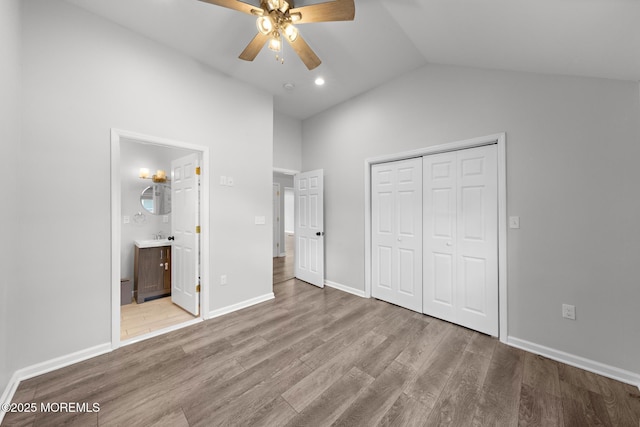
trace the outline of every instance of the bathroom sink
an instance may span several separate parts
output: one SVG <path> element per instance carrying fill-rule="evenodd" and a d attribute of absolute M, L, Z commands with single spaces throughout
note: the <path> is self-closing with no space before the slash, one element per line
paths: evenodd
<path fill-rule="evenodd" d="M 166 246 L 170 246 L 173 242 L 167 239 L 150 239 L 148 240 L 135 240 L 135 245 L 139 248 L 146 248 Z"/>

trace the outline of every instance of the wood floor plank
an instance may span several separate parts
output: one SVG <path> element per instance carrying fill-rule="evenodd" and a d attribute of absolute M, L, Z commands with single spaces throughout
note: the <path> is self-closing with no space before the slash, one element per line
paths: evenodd
<path fill-rule="evenodd" d="M 452 329 L 452 325 L 438 319 L 430 318 L 429 323 L 421 332 L 421 334 L 413 341 L 408 343 L 404 350 L 397 356 L 396 361 L 405 365 L 417 371 L 427 360 L 438 346 L 447 332 Z"/>
<path fill-rule="evenodd" d="M 332 385 L 309 405 L 298 415 L 289 421 L 287 426 L 291 427 L 296 426 L 302 427 L 314 425 L 317 426 L 324 425 L 329 426 L 343 413 L 368 385 L 374 381 L 374 378 L 354 367 L 341 378 Z"/>
<path fill-rule="evenodd" d="M 564 425 L 568 427 L 579 426 L 612 426 L 604 399 L 600 394 L 573 384 L 563 379 L 561 382 L 561 388 L 563 408 Z"/>
<path fill-rule="evenodd" d="M 559 376 L 558 369 L 558 363 L 542 356 L 526 353 L 524 363 L 523 383 L 530 386 L 534 389 L 557 397 L 561 397 L 560 390 Z"/>
<path fill-rule="evenodd" d="M 518 427 L 535 427 L 539 426 L 558 427 L 563 427 L 564 423 L 562 399 L 555 395 L 545 392 L 544 389 L 537 389 L 534 387 L 523 383 L 520 396 L 520 403 L 518 417 Z"/>
<path fill-rule="evenodd" d="M 242 394 L 242 399 L 227 399 L 223 405 L 218 405 L 215 411 L 205 418 L 200 417 L 196 420 L 190 418 L 189 412 L 185 411 L 190 422 L 190 426 L 214 426 L 247 425 L 248 420 L 256 413 L 269 404 L 280 397 L 280 394 L 305 377 L 310 373 L 311 369 L 306 366 L 298 359 L 294 359 L 291 363 Z"/>
<path fill-rule="evenodd" d="M 441 393 L 427 420 L 427 425 L 450 426 L 459 426 L 470 425 L 474 415 L 473 409 L 480 403 L 480 391 L 490 365 L 491 359 L 469 351 L 465 351 L 458 367 L 452 374 L 447 384 Z"/>
<path fill-rule="evenodd" d="M 293 418 L 298 414 L 281 396 L 279 396 L 254 413 L 250 418 L 246 420 L 246 426 L 284 426 Z"/>
<path fill-rule="evenodd" d="M 493 354 L 488 372 L 483 385 L 480 402 L 476 409 L 473 421 L 475 425 L 503 425 L 508 426 L 517 425 L 518 421 L 520 395 L 524 366 L 524 351 L 498 343 Z"/>
<path fill-rule="evenodd" d="M 410 317 L 403 322 L 398 320 L 397 325 L 398 329 L 393 330 L 394 335 L 388 335 L 386 339 L 370 352 L 368 356 L 361 359 L 356 365 L 363 371 L 375 378 L 379 375 L 394 361 L 407 345 L 417 340 L 421 332 L 428 325 L 423 320 Z M 375 328 L 376 333 L 382 332 Z M 392 330 L 386 331 L 391 332 Z"/>
<path fill-rule="evenodd" d="M 378 424 L 379 427 L 416 427 L 425 425 L 427 421 L 430 411 L 429 409 L 414 399 L 408 397 L 405 393 L 401 393 L 390 409 L 386 412 Z"/>
<path fill-rule="evenodd" d="M 343 351 L 316 369 L 309 375 L 284 393 L 283 397 L 296 411 L 300 412 L 349 370 L 369 349 L 374 347 L 381 343 L 386 338 L 371 331 L 358 339 Z"/>
<path fill-rule="evenodd" d="M 411 369 L 399 363 L 394 361 L 387 368 L 379 377 L 375 379 L 341 415 L 333 424 L 333 426 L 373 426 L 379 423 L 396 401 L 401 394 L 404 387 L 414 373 Z"/>
<path fill-rule="evenodd" d="M 445 336 L 439 341 L 438 345 L 434 348 L 426 362 L 420 367 L 415 376 L 408 384 L 405 393 L 425 406 L 430 410 L 434 407 L 441 393 L 453 372 L 457 367 L 461 360 L 465 349 L 472 335 L 470 331 L 463 329 L 450 328 L 445 332 Z"/>

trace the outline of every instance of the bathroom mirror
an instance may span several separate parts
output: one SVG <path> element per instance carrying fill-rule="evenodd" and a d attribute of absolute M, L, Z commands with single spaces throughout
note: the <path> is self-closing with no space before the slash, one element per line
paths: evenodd
<path fill-rule="evenodd" d="M 170 185 L 164 184 L 153 184 L 143 190 L 140 197 L 140 201 L 143 208 L 150 213 L 156 215 L 165 215 L 171 213 L 171 189 Z"/>

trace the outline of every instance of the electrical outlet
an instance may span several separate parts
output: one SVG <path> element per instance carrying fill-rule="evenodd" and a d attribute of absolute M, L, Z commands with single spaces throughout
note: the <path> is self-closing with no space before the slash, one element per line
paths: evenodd
<path fill-rule="evenodd" d="M 574 320 L 576 319 L 576 316 L 575 305 L 563 304 L 562 307 L 562 312 L 563 318 Z"/>
<path fill-rule="evenodd" d="M 223 285 L 227 285 L 227 275 L 221 275 L 220 278 L 220 284 Z"/>
<path fill-rule="evenodd" d="M 130 222 L 130 216 L 126 215 L 124 216 L 123 217 L 123 223 L 125 224 L 129 224 Z"/>
<path fill-rule="evenodd" d="M 510 216 L 509 219 L 509 228 L 514 229 L 519 229 L 520 227 L 520 217 L 518 216 Z"/>

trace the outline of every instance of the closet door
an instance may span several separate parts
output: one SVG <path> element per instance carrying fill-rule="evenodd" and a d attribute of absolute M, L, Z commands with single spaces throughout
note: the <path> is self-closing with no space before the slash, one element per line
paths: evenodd
<path fill-rule="evenodd" d="M 422 158 L 372 165 L 372 296 L 418 312 L 422 312 Z"/>
<path fill-rule="evenodd" d="M 498 222 L 497 199 L 497 146 L 492 145 L 424 157 L 424 298 L 423 305 L 424 313 L 494 336 L 498 336 L 498 273 L 497 228 Z"/>

